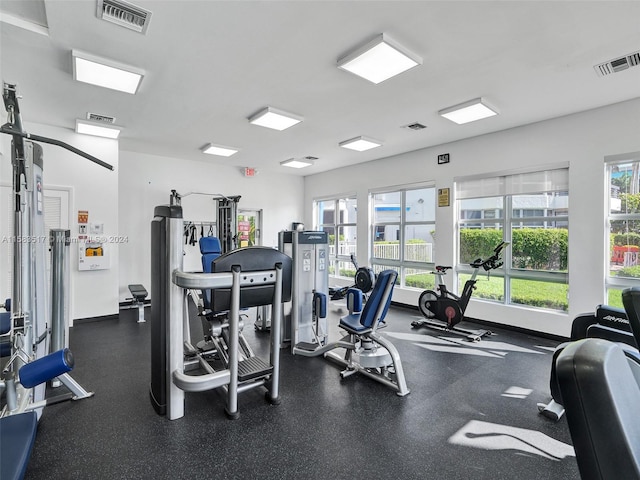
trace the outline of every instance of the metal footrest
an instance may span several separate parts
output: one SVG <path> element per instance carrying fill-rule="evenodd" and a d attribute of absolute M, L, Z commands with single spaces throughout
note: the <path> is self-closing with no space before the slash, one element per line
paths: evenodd
<path fill-rule="evenodd" d="M 299 342 L 299 343 L 295 345 L 295 347 L 306 351 L 314 351 L 320 346 L 316 343 L 310 342 Z"/>
<path fill-rule="evenodd" d="M 238 362 L 238 380 L 242 382 L 259 378 L 269 375 L 273 372 L 273 367 L 262 360 L 261 358 L 254 356 Z"/>

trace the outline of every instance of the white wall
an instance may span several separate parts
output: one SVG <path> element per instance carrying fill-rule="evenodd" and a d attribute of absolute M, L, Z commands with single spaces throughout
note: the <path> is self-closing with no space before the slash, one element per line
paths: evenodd
<path fill-rule="evenodd" d="M 69 188 L 71 195 L 69 208 L 71 237 L 76 239 L 78 230 L 77 210 L 89 210 L 89 222 L 104 223 L 104 235 L 118 235 L 118 211 L 116 207 L 118 200 L 118 141 L 77 134 L 73 130 L 29 123 L 24 123 L 24 129 L 30 133 L 62 141 L 88 153 L 112 165 L 116 171 L 110 171 L 60 147 L 42 143 L 44 158 L 43 182 L 45 191 L 49 185 Z M 79 272 L 78 267 L 78 248 L 72 244 L 70 248 L 71 276 L 71 306 L 70 319 L 74 319 L 116 314 L 118 313 L 118 270 L 119 260 L 118 243 L 109 243 L 104 246 L 109 249 L 111 267 L 107 270 Z M 0 135 L 1 164 L 0 169 L 0 183 L 12 184 L 11 152 L 11 137 L 7 135 Z"/>
<path fill-rule="evenodd" d="M 571 320 L 579 313 L 593 311 L 597 304 L 606 302 L 604 287 L 606 240 L 604 218 L 606 206 L 604 156 L 640 151 L 640 98 L 630 101 L 585 112 L 371 162 L 305 177 L 305 224 L 313 225 L 312 203 L 314 199 L 357 191 L 358 207 L 358 261 L 360 265 L 368 264 L 369 217 L 368 194 L 371 189 L 411 184 L 417 182 L 435 182 L 436 188 L 451 188 L 452 199 L 450 207 L 438 207 L 436 214 L 437 245 L 435 262 L 442 264 L 455 264 L 455 215 L 454 178 L 464 176 L 489 173 L 502 173 L 539 166 L 569 164 L 570 199 L 569 212 L 569 274 L 570 296 L 568 314 L 500 305 L 472 300 L 466 313 L 470 317 L 565 336 L 569 336 Z M 397 289 L 394 293 L 394 301 L 417 306 L 419 291 Z M 437 165 L 437 154 L 450 153 L 451 163 Z"/>
<path fill-rule="evenodd" d="M 240 195 L 239 209 L 263 209 L 262 245 L 276 247 L 278 232 L 291 227 L 291 222 L 301 220 L 303 216 L 303 178 L 298 176 L 260 172 L 254 177 L 245 177 L 239 168 L 197 161 L 193 161 L 122 151 L 120 155 L 119 186 L 119 202 L 120 234 L 128 236 L 129 242 L 120 246 L 120 301 L 129 296 L 127 284 L 140 283 L 150 290 L 150 233 L 154 207 L 168 204 L 172 188 L 183 194 L 190 192 L 203 192 L 228 196 Z M 184 219 L 198 221 L 217 220 L 213 201 L 201 196 L 189 196 L 182 201 Z"/>

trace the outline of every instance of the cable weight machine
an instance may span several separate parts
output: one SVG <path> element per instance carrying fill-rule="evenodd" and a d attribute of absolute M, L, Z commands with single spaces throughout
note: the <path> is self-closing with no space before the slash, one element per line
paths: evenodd
<path fill-rule="evenodd" d="M 45 405 L 71 398 L 76 399 L 90 397 L 94 393 L 87 392 L 67 374 L 73 367 L 73 356 L 63 345 L 60 329 L 64 329 L 64 320 L 61 315 L 65 292 L 65 282 L 63 273 L 68 244 L 68 232 L 60 236 L 52 230 L 52 294 L 53 312 L 50 307 L 46 286 L 45 249 L 47 245 L 45 241 L 43 175 L 43 149 L 37 142 L 59 146 L 112 171 L 112 166 L 91 155 L 61 141 L 28 133 L 23 128 L 15 84 L 3 83 L 3 100 L 9 121 L 0 127 L 0 132 L 11 136 L 12 185 L 13 207 L 13 269 L 10 320 L 0 335 L 9 341 L 11 354 L 1 374 L 0 389 L 6 390 L 6 404 L 0 413 L 1 417 L 32 411 L 36 411 L 39 417 Z M 62 398 L 45 399 L 46 382 L 55 378 L 73 393 Z M 60 349 L 49 354 L 52 335 L 54 347 Z"/>

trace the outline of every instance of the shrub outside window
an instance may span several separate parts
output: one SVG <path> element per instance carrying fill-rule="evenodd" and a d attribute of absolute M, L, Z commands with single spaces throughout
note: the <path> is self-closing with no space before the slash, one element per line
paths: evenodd
<path fill-rule="evenodd" d="M 459 292 L 472 271 L 469 263 L 479 258 L 485 259 L 493 253 L 493 249 L 502 241 L 510 242 L 509 247 L 503 251 L 504 264 L 502 268 L 492 271 L 490 275 L 479 275 L 474 297 L 508 304 L 564 311 L 568 311 L 568 170 L 561 169 L 487 178 L 462 179 L 456 182 L 456 193 L 458 213 L 458 237 L 459 257 L 457 268 Z"/>

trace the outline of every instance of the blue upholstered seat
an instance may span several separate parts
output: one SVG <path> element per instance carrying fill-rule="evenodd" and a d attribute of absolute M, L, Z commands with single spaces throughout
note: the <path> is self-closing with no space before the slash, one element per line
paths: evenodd
<path fill-rule="evenodd" d="M 362 311 L 363 312 L 348 315 L 340 319 L 340 327 L 351 333 L 362 334 L 376 329 L 378 324 L 385 316 L 388 310 L 391 300 L 393 288 L 397 277 L 397 272 L 393 270 L 384 270 L 378 276 L 372 292 Z"/>
<path fill-rule="evenodd" d="M 0 477 L 3 480 L 20 480 L 24 477 L 34 442 L 37 428 L 37 415 L 35 411 L 32 411 L 0 418 L 0 456 L 2 460 L 0 463 Z"/>

